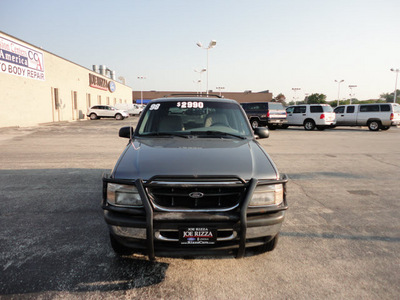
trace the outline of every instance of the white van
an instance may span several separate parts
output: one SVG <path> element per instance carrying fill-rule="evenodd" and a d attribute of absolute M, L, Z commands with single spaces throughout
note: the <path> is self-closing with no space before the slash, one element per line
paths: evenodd
<path fill-rule="evenodd" d="M 392 126 L 400 124 L 400 105 L 396 103 L 375 103 L 371 104 L 364 104 L 342 105 L 335 108 L 334 111 L 336 114 L 336 126 L 368 126 L 369 130 L 373 131 L 384 130 L 388 130 Z"/>

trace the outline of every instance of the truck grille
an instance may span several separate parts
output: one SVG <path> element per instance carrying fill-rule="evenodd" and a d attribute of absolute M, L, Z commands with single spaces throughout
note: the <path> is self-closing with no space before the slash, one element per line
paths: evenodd
<path fill-rule="evenodd" d="M 199 211 L 227 211 L 238 207 L 244 197 L 247 186 L 241 183 L 237 184 L 218 184 L 216 181 L 209 185 L 202 182 L 199 184 L 178 184 L 170 182 L 172 183 L 157 185 L 150 185 L 146 187 L 147 193 L 150 199 L 157 208 L 161 210 L 172 211 L 188 210 Z"/>

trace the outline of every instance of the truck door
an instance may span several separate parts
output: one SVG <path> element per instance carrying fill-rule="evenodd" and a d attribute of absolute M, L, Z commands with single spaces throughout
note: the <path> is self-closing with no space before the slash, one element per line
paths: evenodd
<path fill-rule="evenodd" d="M 357 123 L 357 117 L 356 106 L 352 105 L 350 105 L 346 107 L 346 109 L 343 121 L 345 126 L 346 125 L 351 126 L 355 126 Z"/>
<path fill-rule="evenodd" d="M 339 126 L 344 125 L 345 113 L 345 106 L 339 106 L 335 108 L 334 111 L 336 115 L 336 126 Z"/>

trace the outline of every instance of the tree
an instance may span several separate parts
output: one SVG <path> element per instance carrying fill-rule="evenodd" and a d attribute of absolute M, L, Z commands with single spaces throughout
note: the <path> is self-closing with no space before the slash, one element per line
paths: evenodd
<path fill-rule="evenodd" d="M 307 97 L 307 104 L 325 104 L 327 96 L 323 94 L 313 93 Z"/>
<path fill-rule="evenodd" d="M 394 98 L 394 92 L 390 93 L 384 93 L 380 95 L 380 98 L 385 100 L 387 102 L 392 103 Z M 396 103 L 399 103 L 400 101 L 400 90 L 396 90 Z"/>
<path fill-rule="evenodd" d="M 286 106 L 286 96 L 285 98 L 284 94 L 280 93 L 273 99 L 277 102 L 283 103 L 281 104 L 285 106 Z"/>

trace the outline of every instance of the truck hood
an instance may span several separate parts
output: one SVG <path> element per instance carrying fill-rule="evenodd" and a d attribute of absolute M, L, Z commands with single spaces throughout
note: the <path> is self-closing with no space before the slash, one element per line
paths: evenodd
<path fill-rule="evenodd" d="M 145 181 L 156 175 L 171 176 L 215 176 L 234 175 L 246 180 L 253 178 L 262 179 L 279 179 L 279 174 L 274 164 L 268 155 L 255 140 L 244 140 L 213 138 L 190 138 L 186 139 L 177 137 L 157 138 L 144 138 L 136 139 L 129 143 L 117 163 L 113 171 L 112 177 L 119 179 L 141 179 Z"/>

